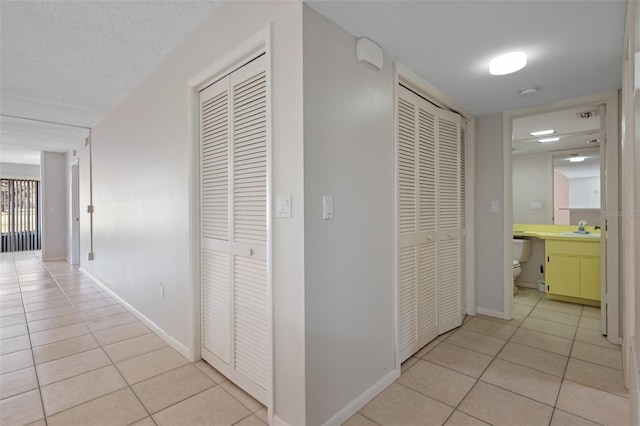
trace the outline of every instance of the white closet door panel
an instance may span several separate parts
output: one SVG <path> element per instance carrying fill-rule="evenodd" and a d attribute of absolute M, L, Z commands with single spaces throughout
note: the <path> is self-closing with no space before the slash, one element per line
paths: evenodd
<path fill-rule="evenodd" d="M 204 249 L 202 253 L 202 311 L 203 347 L 227 364 L 231 363 L 231 287 L 230 283 L 229 258 L 227 254 Z"/>
<path fill-rule="evenodd" d="M 463 230 L 466 228 L 466 211 L 467 205 L 466 176 L 466 126 L 463 122 L 460 128 L 460 150 L 459 154 L 460 162 L 460 226 Z"/>
<path fill-rule="evenodd" d="M 438 241 L 438 324 L 439 334 L 444 333 L 460 325 L 460 305 L 459 300 L 460 296 L 459 273 L 460 262 L 459 257 L 460 244 L 458 239 Z"/>
<path fill-rule="evenodd" d="M 268 315 L 267 306 L 265 302 L 267 297 L 266 268 L 266 263 L 262 260 L 245 257 L 235 256 L 234 275 L 234 296 L 235 370 L 244 375 L 266 390 L 268 383 L 268 343 L 267 339 L 268 333 L 267 325 Z"/>
<path fill-rule="evenodd" d="M 417 209 L 416 152 L 416 103 L 415 95 L 403 88 L 399 88 L 401 96 L 398 101 L 398 144 L 397 148 L 398 196 L 398 229 L 399 235 L 416 235 L 417 229 Z"/>
<path fill-rule="evenodd" d="M 417 305 L 418 323 L 417 338 L 418 340 L 417 349 L 423 346 L 437 336 L 437 260 L 436 253 L 437 243 L 435 242 L 420 245 L 419 252 L 418 304 Z"/>
<path fill-rule="evenodd" d="M 436 216 L 437 214 L 437 200 L 436 195 L 438 186 L 436 172 L 437 157 L 436 136 L 435 108 L 424 100 L 419 104 L 418 115 L 419 188 L 419 228 L 421 232 L 430 231 L 435 231 L 437 226 Z"/>
<path fill-rule="evenodd" d="M 440 230 L 447 229 L 455 229 L 459 228 L 460 213 L 459 194 L 459 157 L 458 126 L 457 114 L 455 117 L 447 118 L 446 116 L 438 117 L 437 125 L 438 141 L 438 227 Z M 447 115 L 445 110 L 440 113 L 440 115 Z"/>
<path fill-rule="evenodd" d="M 401 361 L 403 361 L 414 353 L 413 346 L 416 340 L 417 330 L 417 318 L 416 314 L 417 304 L 417 293 L 416 289 L 417 275 L 417 252 L 416 247 L 407 247 L 400 249 L 399 257 L 399 320 Z"/>
<path fill-rule="evenodd" d="M 226 77 L 201 92 L 201 189 L 202 237 L 210 239 L 229 240 L 229 131 L 229 98 L 228 89 L 229 81 Z"/>

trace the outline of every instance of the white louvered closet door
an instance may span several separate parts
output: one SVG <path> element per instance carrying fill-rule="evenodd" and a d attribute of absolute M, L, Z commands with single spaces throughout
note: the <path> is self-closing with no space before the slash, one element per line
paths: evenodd
<path fill-rule="evenodd" d="M 462 281 L 464 274 L 464 245 L 461 239 L 465 205 L 461 202 L 466 182 L 461 170 L 464 138 L 461 117 L 457 114 L 438 108 L 406 88 L 398 86 L 398 129 L 397 152 L 398 236 L 399 334 L 401 362 L 405 360 L 438 335 L 460 325 L 464 306 L 462 295 Z"/>
<path fill-rule="evenodd" d="M 460 137 L 461 117 L 457 114 L 444 110 L 439 110 L 437 121 L 438 169 L 438 333 L 442 334 L 460 325 L 462 318 L 460 301 L 462 292 L 460 250 L 461 252 L 461 219 L 464 215 L 461 210 L 460 171 Z"/>
<path fill-rule="evenodd" d="M 268 362 L 269 358 L 268 301 L 266 253 L 267 237 L 267 98 L 265 60 L 263 55 L 202 91 L 200 96 L 201 111 L 202 301 L 202 357 L 255 398 L 266 404 L 270 372 Z"/>

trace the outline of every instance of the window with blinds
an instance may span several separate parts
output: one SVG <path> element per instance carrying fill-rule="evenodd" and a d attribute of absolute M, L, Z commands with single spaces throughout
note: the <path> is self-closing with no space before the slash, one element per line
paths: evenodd
<path fill-rule="evenodd" d="M 1 252 L 7 252 L 37 250 L 41 249 L 40 194 L 40 182 L 36 180 L 6 179 L 1 179 Z"/>

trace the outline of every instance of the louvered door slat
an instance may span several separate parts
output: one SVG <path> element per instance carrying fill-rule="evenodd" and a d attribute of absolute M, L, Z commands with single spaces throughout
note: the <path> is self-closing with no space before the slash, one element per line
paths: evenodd
<path fill-rule="evenodd" d="M 417 336 L 418 342 L 417 347 L 420 347 L 427 343 L 437 335 L 437 278 L 437 261 L 436 252 L 437 242 L 421 244 L 419 248 L 419 268 L 417 313 L 418 315 L 418 329 Z"/>
<path fill-rule="evenodd" d="M 458 133 L 458 124 L 454 121 L 439 117 L 438 122 L 438 227 L 440 230 L 449 229 L 457 229 L 459 225 L 460 210 L 459 209 L 459 182 L 458 178 L 459 174 Z"/>
<path fill-rule="evenodd" d="M 231 360 L 231 312 L 230 308 L 231 296 L 230 291 L 229 256 L 224 253 L 203 249 L 202 258 L 202 311 L 203 347 L 228 364 Z"/>
<path fill-rule="evenodd" d="M 438 327 L 440 335 L 458 326 L 461 316 L 459 311 L 460 307 L 459 299 L 460 295 L 459 280 L 459 239 L 442 240 L 438 244 Z"/>
<path fill-rule="evenodd" d="M 398 180 L 399 234 L 410 235 L 416 233 L 416 173 L 415 169 L 416 165 L 415 116 L 415 106 L 405 99 L 400 98 L 398 106 L 399 110 L 398 125 Z"/>
<path fill-rule="evenodd" d="M 415 247 L 407 247 L 400 249 L 399 257 L 399 304 L 400 348 L 401 352 L 410 351 L 416 339 L 416 329 L 417 325 L 416 310 L 417 299 L 416 288 L 416 257 L 417 255 Z M 411 354 L 403 355 L 403 359 L 408 358 Z"/>
<path fill-rule="evenodd" d="M 419 207 L 420 211 L 419 218 L 419 224 L 420 231 L 436 231 L 436 194 L 437 190 L 436 171 L 436 147 L 435 124 L 435 118 L 434 114 L 420 107 L 418 115 L 419 123 L 418 136 L 419 134 L 419 174 L 420 178 L 419 187 Z"/>

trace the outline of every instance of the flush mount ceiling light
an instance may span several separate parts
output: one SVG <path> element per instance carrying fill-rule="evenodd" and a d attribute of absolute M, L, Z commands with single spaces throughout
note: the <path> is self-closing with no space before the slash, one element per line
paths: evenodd
<path fill-rule="evenodd" d="M 525 97 L 533 95 L 537 93 L 540 89 L 540 87 L 538 86 L 533 86 L 531 87 L 527 87 L 520 90 L 519 91 L 519 95 Z"/>
<path fill-rule="evenodd" d="M 552 129 L 547 129 L 549 130 L 545 130 L 530 132 L 530 135 L 535 137 L 540 136 L 548 135 L 550 134 L 554 134 L 556 130 Z"/>
<path fill-rule="evenodd" d="M 496 57 L 491 60 L 489 64 L 489 72 L 493 75 L 504 75 L 513 73 L 525 67 L 527 63 L 526 53 L 522 52 L 511 52 Z"/>
<path fill-rule="evenodd" d="M 570 160 L 568 161 L 573 162 L 581 162 L 585 160 L 585 157 L 572 157 L 568 159 Z"/>
<path fill-rule="evenodd" d="M 547 138 L 539 139 L 538 142 L 541 143 L 545 143 L 556 142 L 560 140 L 560 138 L 558 137 L 550 137 L 552 138 Z"/>

